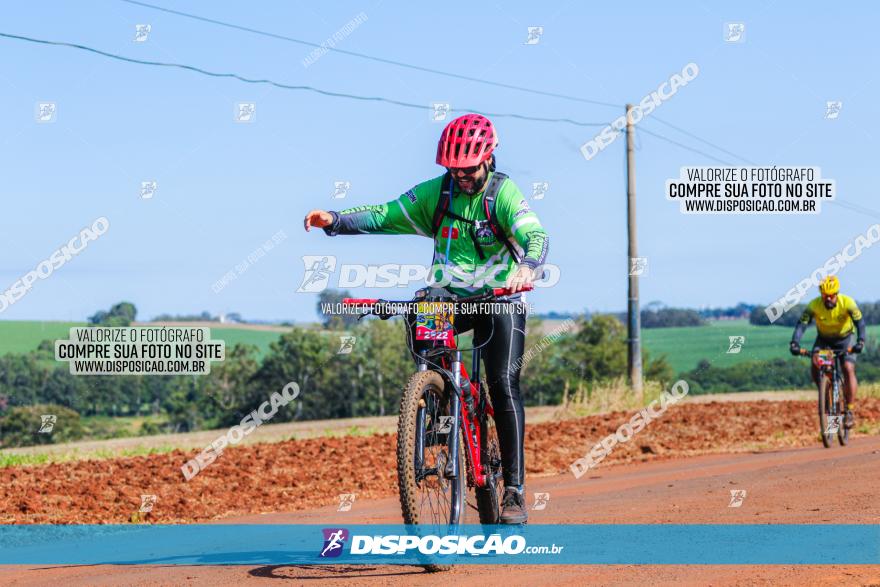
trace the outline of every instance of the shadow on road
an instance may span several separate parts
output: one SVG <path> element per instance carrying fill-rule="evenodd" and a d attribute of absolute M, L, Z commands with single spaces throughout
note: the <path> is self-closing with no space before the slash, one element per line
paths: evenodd
<path fill-rule="evenodd" d="M 357 579 L 385 577 L 401 577 L 411 575 L 418 575 L 428 573 L 424 569 L 412 566 L 388 567 L 381 568 L 359 565 L 268 565 L 250 570 L 248 575 L 264 578 L 306 580 L 318 580 L 331 578 L 338 579 Z M 283 569 L 291 569 L 291 572 L 278 573 Z M 396 569 L 393 571 L 385 571 L 389 567 Z"/>

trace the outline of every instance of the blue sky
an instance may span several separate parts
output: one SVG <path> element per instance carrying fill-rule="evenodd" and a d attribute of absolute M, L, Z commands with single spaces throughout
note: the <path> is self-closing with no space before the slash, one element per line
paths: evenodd
<path fill-rule="evenodd" d="M 0 38 L 0 198 L 0 291 L 6 288 L 100 215 L 110 219 L 111 230 L 0 315 L 0 319 L 81 319 L 124 298 L 137 304 L 141 319 L 165 312 L 239 312 L 247 318 L 314 320 L 315 295 L 294 293 L 303 278 L 302 255 L 335 255 L 340 263 L 428 263 L 432 244 L 420 237 L 325 237 L 322 232 L 303 233 L 300 222 L 306 210 L 388 201 L 420 181 L 441 173 L 433 157 L 443 123 L 433 122 L 426 111 L 254 85 L 180 70 L 123 63 L 81 51 Z M 872 158 L 880 133 L 873 107 L 877 86 L 876 8 L 865 4 L 856 12 L 822 3 L 688 2 L 643 5 L 562 3 L 446 3 L 439 5 L 385 2 L 284 3 L 192 2 L 160 5 L 260 30 L 320 43 L 362 12 L 366 19 L 337 48 L 510 84 L 620 104 L 620 109 L 535 95 L 411 70 L 331 52 L 307 68 L 301 64 L 312 48 L 161 12 L 115 0 L 84 3 L 6 3 L 0 32 L 75 43 L 139 59 L 183 63 L 209 70 L 415 103 L 450 102 L 451 107 L 608 123 L 690 61 L 699 64 L 700 75 L 654 112 L 659 117 L 760 165 L 816 166 L 836 181 L 840 201 L 876 209 Z M 640 133 L 636 157 L 640 254 L 649 257 L 649 271 L 641 281 L 642 301 L 694 307 L 773 301 L 880 218 L 828 203 L 818 216 L 685 216 L 663 196 L 664 183 L 686 165 L 711 165 L 713 160 Z M 550 258 L 563 272 L 559 284 L 531 297 L 538 310 L 623 310 L 627 279 L 623 140 L 586 162 L 578 150 L 598 129 L 497 117 L 500 138 L 499 165 L 528 193 L 534 180 L 551 183 L 546 198 L 531 203 L 551 236 Z M 879 246 L 842 271 L 843 290 L 859 299 L 877 300 Z M 217 294 L 211 286 L 280 229 L 289 237 Z M 731 162 L 739 161 L 647 117 L 643 127 Z M 251 125 L 233 122 L 236 102 L 255 102 L 258 114 Z M 37 102 L 57 103 L 57 121 L 38 125 L 33 113 Z M 746 24 L 745 42 L 725 43 L 723 25 L 735 20 Z M 826 99 L 844 102 L 838 120 L 823 119 Z M 140 183 L 155 179 L 159 187 L 152 200 L 139 199 Z M 352 182 L 346 200 L 331 200 L 335 180 Z M 356 294 L 403 298 L 408 290 L 360 290 Z M 540 43 L 526 46 L 527 26 L 544 26 Z M 135 24 L 151 24 L 148 41 L 133 43 Z"/>

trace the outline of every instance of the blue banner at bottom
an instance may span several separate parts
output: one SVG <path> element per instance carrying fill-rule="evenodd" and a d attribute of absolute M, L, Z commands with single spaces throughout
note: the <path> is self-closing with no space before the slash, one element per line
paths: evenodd
<path fill-rule="evenodd" d="M 793 564 L 880 564 L 880 525 L 672 525 L 557 525 L 436 527 L 393 525 L 207 525 L 46 525 L 0 526 L 0 564 L 41 565 L 168 565 L 401 564 L 726 564 L 730 565 Z"/>

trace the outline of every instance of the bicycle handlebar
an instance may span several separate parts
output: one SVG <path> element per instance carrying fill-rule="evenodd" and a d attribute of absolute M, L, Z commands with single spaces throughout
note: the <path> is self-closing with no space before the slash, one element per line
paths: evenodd
<path fill-rule="evenodd" d="M 836 355 L 842 355 L 846 353 L 851 353 L 853 347 L 847 347 L 846 351 L 830 349 L 816 349 L 816 354 L 822 350 L 831 350 Z M 805 356 L 814 354 L 812 350 L 801 348 L 799 352 L 800 356 Z"/>
<path fill-rule="evenodd" d="M 519 290 L 515 292 L 508 287 L 498 288 L 493 288 L 491 291 L 469 296 L 451 296 L 448 301 L 454 303 L 470 303 L 495 299 L 519 293 L 533 290 L 534 286 L 530 284 L 526 284 Z M 368 306 L 382 304 L 392 305 L 397 304 L 408 304 L 414 301 L 422 301 L 418 299 L 401 301 L 387 300 L 376 298 L 343 298 L 342 305 Z M 368 311 L 361 315 L 366 315 L 374 313 L 373 311 Z M 395 312 L 396 315 L 402 312 Z M 382 316 L 387 315 L 382 312 Z"/>
<path fill-rule="evenodd" d="M 522 287 L 519 291 L 513 292 L 509 287 L 499 288 L 493 288 L 492 292 L 487 292 L 483 294 L 476 294 L 471 296 L 467 296 L 455 299 L 454 301 L 461 303 L 467 303 L 475 301 L 479 301 L 485 299 L 490 299 L 517 294 L 518 293 L 530 291 L 534 289 L 533 285 L 527 284 Z"/>

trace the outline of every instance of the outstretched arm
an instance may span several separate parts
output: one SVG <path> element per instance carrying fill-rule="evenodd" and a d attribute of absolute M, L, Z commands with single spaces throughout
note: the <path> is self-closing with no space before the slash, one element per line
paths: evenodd
<path fill-rule="evenodd" d="M 335 236 L 339 234 L 415 234 L 432 237 L 430 223 L 426 216 L 424 203 L 427 198 L 417 198 L 415 190 L 421 186 L 417 186 L 398 198 L 385 204 L 357 206 L 337 212 L 333 211 L 313 210 L 306 216 L 305 225 L 306 231 L 312 226 L 322 228 L 328 236 Z"/>
<path fill-rule="evenodd" d="M 307 213 L 304 219 L 304 227 L 307 232 L 310 231 L 311 227 L 323 228 L 329 226 L 333 221 L 333 217 L 331 212 L 316 209 Z"/>

